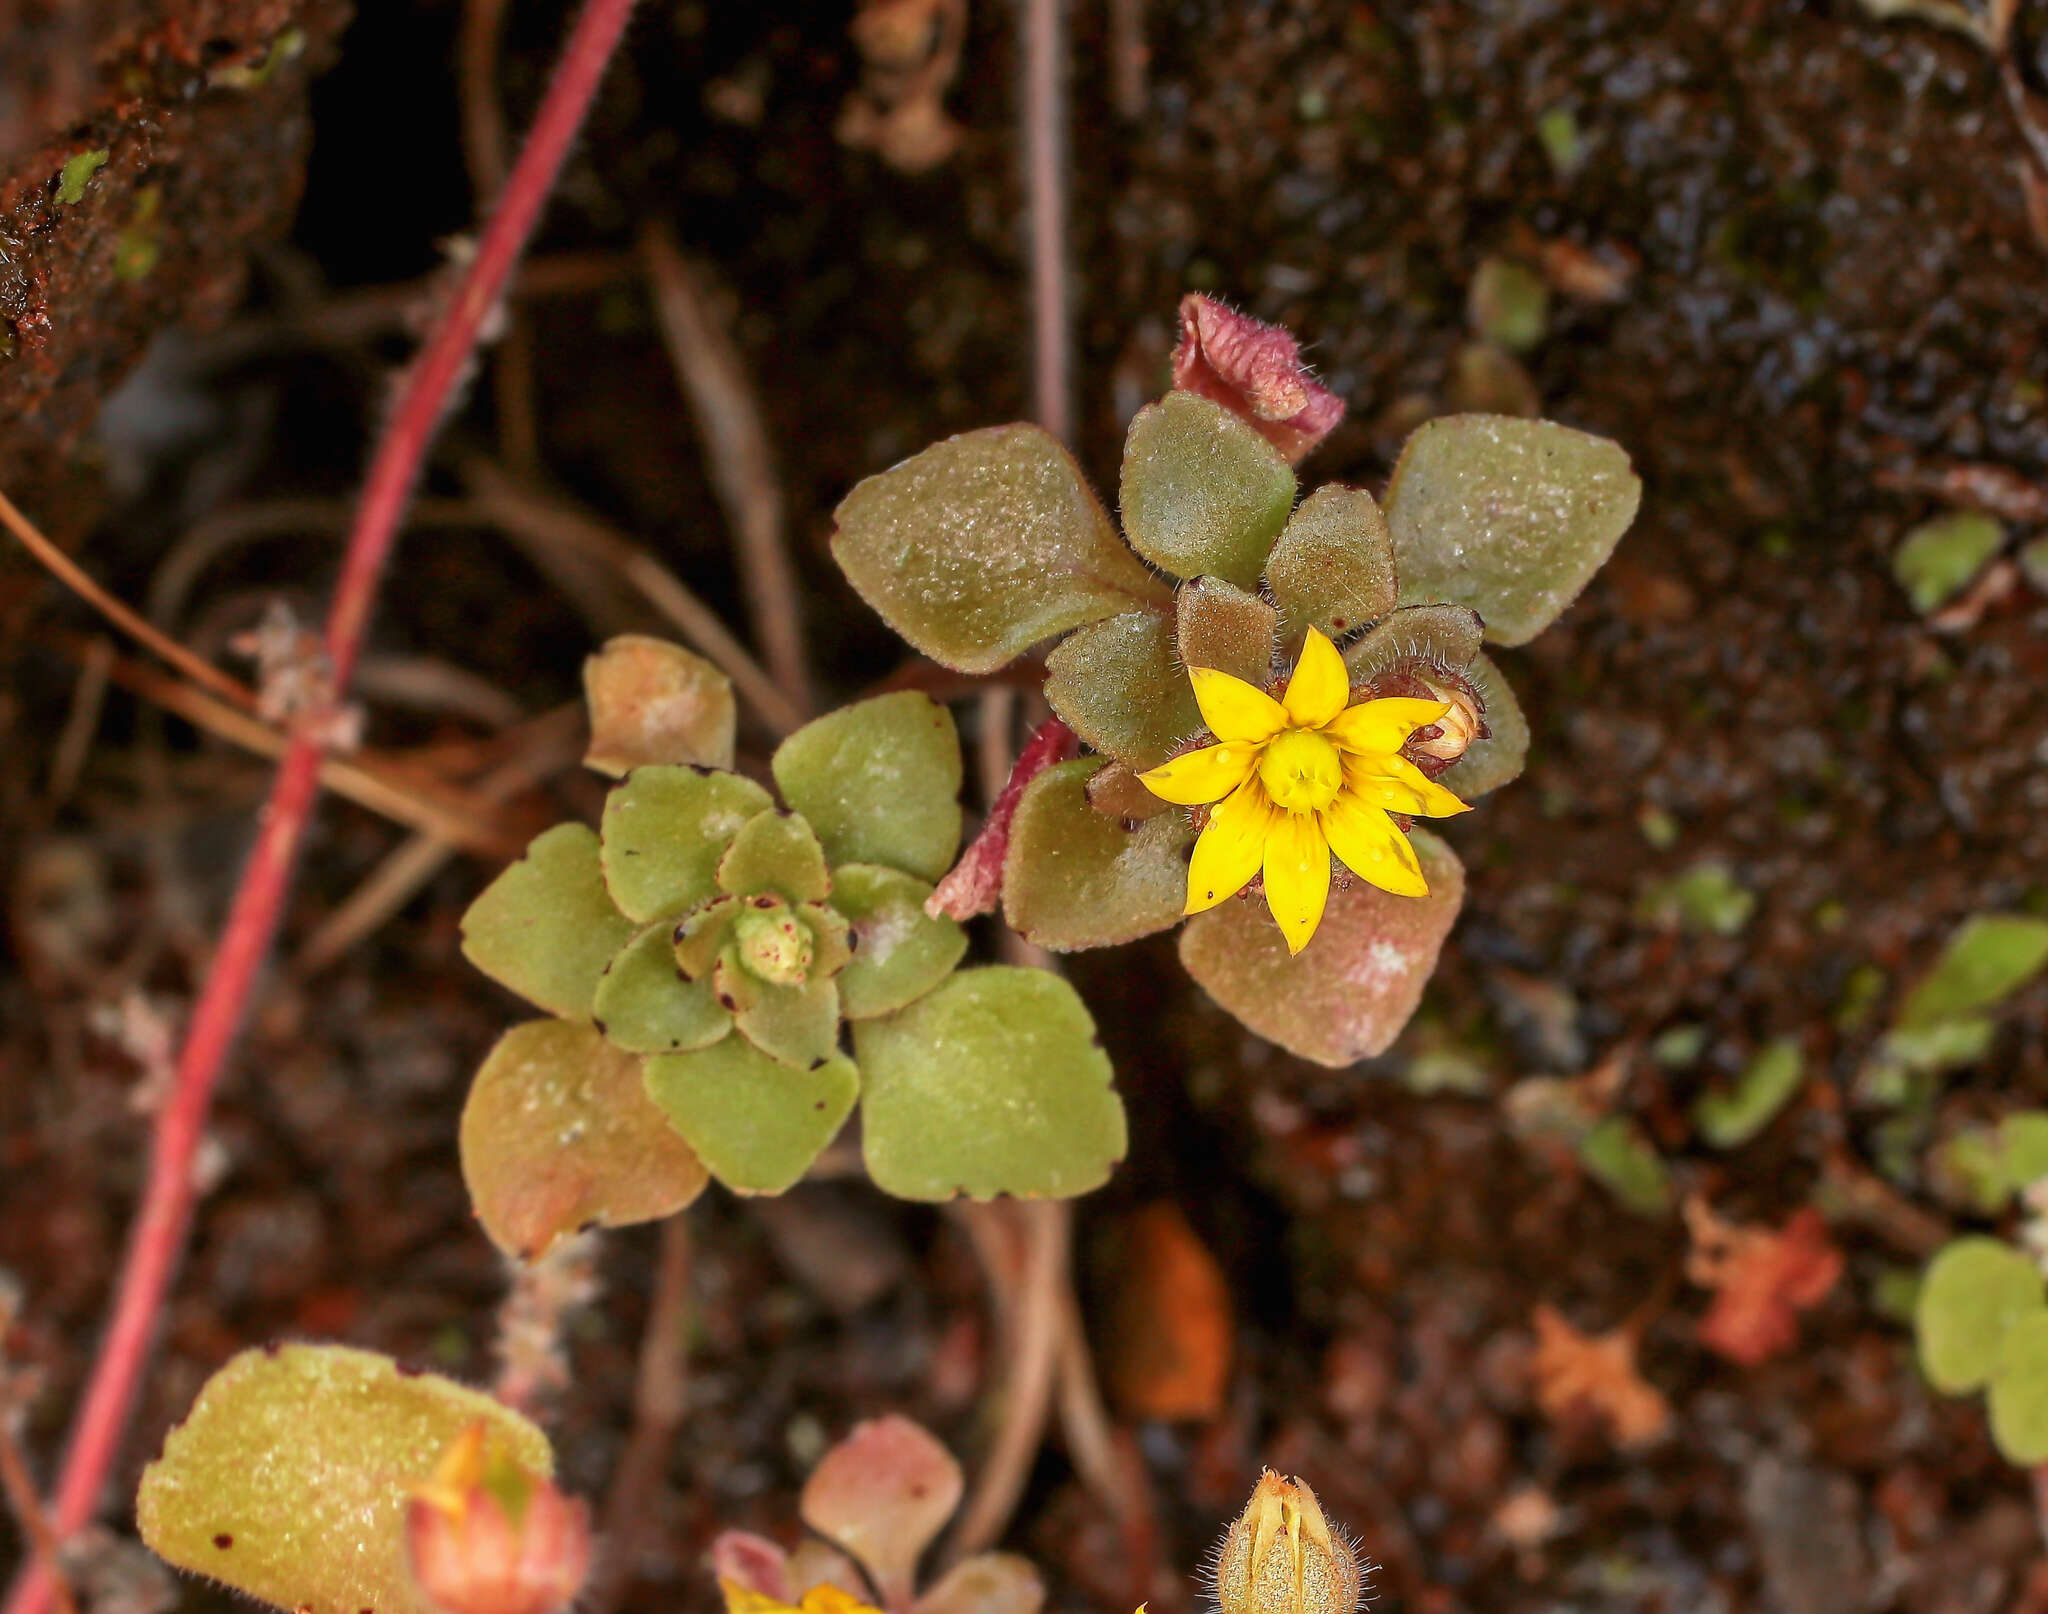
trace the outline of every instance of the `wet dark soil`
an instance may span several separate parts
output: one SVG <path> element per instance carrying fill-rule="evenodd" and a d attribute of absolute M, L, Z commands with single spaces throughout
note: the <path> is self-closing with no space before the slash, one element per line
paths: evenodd
<path fill-rule="evenodd" d="M 1191 1568 L 1265 1463 L 1304 1474 L 1381 1565 L 1378 1609 L 1973 1613 L 2022 1608 L 2042 1547 L 2025 1480 L 1991 1450 L 1977 1407 L 1932 1397 L 1881 1294 L 1955 1215 L 1928 1191 L 1924 1147 L 1949 1119 L 2048 1101 L 2048 987 L 2014 1000 L 1992 1055 L 1912 1127 L 1861 1102 L 1853 1084 L 1885 1012 L 1843 1031 L 1837 1010 L 1861 965 L 1910 981 L 1965 914 L 2048 903 L 2048 600 L 2024 586 L 1944 631 L 1917 617 L 1888 573 L 1889 549 L 1937 500 L 1911 488 L 1963 463 L 2048 481 L 2047 244 L 2028 231 L 2019 134 L 1986 55 L 1962 37 L 1817 3 L 1153 4 L 1144 116 L 1114 116 L 1103 8 L 1077 7 L 1075 221 L 1083 462 L 1108 480 L 1129 410 L 1159 388 L 1177 297 L 1212 289 L 1298 331 L 1352 412 L 1303 473 L 1377 486 L 1409 426 L 1451 406 L 1472 273 L 1491 254 L 1550 269 L 1550 331 L 1524 363 L 1549 416 L 1620 439 L 1646 480 L 1642 515 L 1611 565 L 1553 631 L 1501 660 L 1536 725 L 1529 773 L 1449 831 L 1473 871 L 1465 913 L 1411 1040 L 1372 1068 L 1329 1074 L 1273 1053 L 1200 998 L 1162 940 L 1076 962 L 1133 1110 L 1132 1159 L 1082 1210 L 1084 1282 L 1103 1284 L 1099 1234 L 1140 1201 L 1174 1197 L 1231 1277 L 1239 1362 L 1226 1412 L 1210 1425 L 1135 1428 L 1161 1525 L 1155 1608 L 1188 1608 Z M 968 138 L 945 167 L 909 178 L 833 138 L 858 68 L 840 9 L 681 5 L 648 9 L 548 219 L 541 250 L 623 249 L 656 213 L 722 277 L 777 440 L 821 677 L 847 695 L 898 669 L 903 652 L 839 581 L 824 551 L 831 508 L 851 483 L 939 435 L 1022 413 L 1025 338 L 1009 9 L 978 4 L 953 110 Z M 512 1010 L 457 957 L 454 920 L 489 870 L 462 862 L 322 976 L 273 981 L 219 1111 L 219 1165 L 122 1484 L 225 1354 L 281 1332 L 340 1337 L 483 1378 L 500 1270 L 467 1215 L 452 1144 L 466 1074 Z M 131 1064 L 91 1028 L 91 1005 L 127 981 L 183 1002 L 226 898 L 262 771 L 114 700 L 79 785 L 60 807 L 43 790 L 75 677 L 48 630 L 83 619 L 54 600 L 32 640 L 9 647 L 1 787 L 14 948 L 0 998 L 0 1259 L 29 1302 L 10 1347 L 49 1374 L 27 1432 L 47 1458 L 81 1376 L 142 1164 Z M 974 1453 L 991 1375 L 973 1260 L 948 1220 L 833 1184 L 805 1187 L 776 1225 L 716 1194 L 701 1206 L 692 1407 L 630 1607 L 710 1607 L 700 1552 L 721 1524 L 793 1529 L 795 1485 L 822 1444 L 863 1413 L 908 1410 Z M 138 600 L 180 528 L 230 505 L 349 492 L 396 353 L 380 341 L 208 365 L 164 353 L 131 389 L 105 459 L 126 471 L 85 551 L 100 576 Z M 311 173 L 293 241 L 261 260 L 250 319 L 426 274 L 470 216 L 452 67 L 456 6 L 366 7 L 313 96 Z M 1614 1102 L 1725 1215 L 1774 1224 L 1819 1197 L 1849 1265 L 1788 1356 L 1744 1370 L 1700 1348 L 1680 1220 L 1636 1216 L 1571 1166 L 1518 1144 L 1501 1097 L 1519 1079 L 1581 1072 L 1635 1049 Z M 725 530 L 645 303 L 624 284 L 537 304 L 533 320 L 545 472 L 630 530 L 739 619 Z M 408 539 L 378 619 L 379 651 L 445 657 L 539 708 L 571 697 L 591 629 L 491 534 L 453 529 Z M 1546 1302 L 1591 1334 L 1634 1322 L 1674 1427 L 1641 1452 L 1540 1416 L 1529 1392 L 1530 1315 Z M 599 1491 L 623 1440 L 653 1237 L 612 1238 L 558 1430 L 567 1477 Z M 1046 1565 L 1057 1607 L 1130 1607 L 1134 1573 L 1050 1451 L 1011 1538 Z M 1756 1142 L 1714 1154 L 1691 1135 L 1690 1102 L 1773 1037 L 1800 1037 L 1814 1080 Z M 279 589 L 311 602 L 330 579 L 331 540 L 292 529 L 209 571 L 184 623 L 216 635 Z M 331 802 L 303 868 L 286 953 L 395 843 L 389 826 Z M 1757 898 L 1739 936 L 1691 936 L 1640 917 L 1646 888 L 1711 857 Z M 515 126 L 537 100 L 560 7 L 514 5 L 506 83 Z M 821 1223 L 856 1229 L 881 1291 L 857 1302 L 800 1274 Z M 1420 1095 L 1402 1080 L 1425 1036 L 1463 1050 L 1483 1090 Z M 450 737 L 456 722 L 373 707 L 372 736 L 392 745 Z M 1840 1217 L 1840 1184 L 1889 1175 L 1905 1215 Z M 1638 1052 L 1675 1025 L 1704 1028 L 1701 1064 L 1673 1071 Z M 1581 149 L 1565 172 L 1537 132 L 1563 108 Z M 479 444 L 496 429 L 486 387 L 454 429 Z M 1536 1492 L 1555 1510 L 1543 1539 L 1509 1539 Z M 62 894 L 37 926 L 18 896 L 27 877 Z"/>

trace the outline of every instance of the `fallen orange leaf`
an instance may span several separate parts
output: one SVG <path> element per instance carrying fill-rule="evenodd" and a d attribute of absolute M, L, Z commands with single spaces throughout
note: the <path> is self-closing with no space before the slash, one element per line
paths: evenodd
<path fill-rule="evenodd" d="M 1695 1283 L 1717 1292 L 1699 1328 L 1700 1342 L 1726 1359 L 1753 1367 L 1790 1348 L 1798 1339 L 1797 1313 L 1818 1304 L 1833 1289 L 1844 1268 L 1844 1256 L 1831 1240 L 1822 1216 L 1810 1206 L 1797 1211 L 1780 1230 L 1726 1223 L 1704 1201 L 1694 1197 L 1684 1208 L 1693 1246 L 1687 1261 L 1687 1276 Z"/>
<path fill-rule="evenodd" d="M 1176 1204 L 1162 1200 L 1139 1209 L 1124 1223 L 1125 1257 L 1117 1276 L 1106 1367 L 1111 1388 L 1124 1413 L 1138 1419 L 1209 1421 L 1221 1415 L 1230 1379 L 1234 1341 L 1234 1315 L 1226 1276 Z"/>
<path fill-rule="evenodd" d="M 1637 1446 L 1655 1439 L 1669 1426 L 1670 1408 L 1663 1395 L 1641 1378 L 1636 1363 L 1637 1339 L 1633 1329 L 1626 1327 L 1598 1336 L 1583 1335 L 1552 1307 L 1543 1303 L 1532 1315 L 1538 1343 L 1532 1363 L 1537 1404 L 1554 1422 L 1590 1413 L 1605 1423 L 1620 1446 Z"/>

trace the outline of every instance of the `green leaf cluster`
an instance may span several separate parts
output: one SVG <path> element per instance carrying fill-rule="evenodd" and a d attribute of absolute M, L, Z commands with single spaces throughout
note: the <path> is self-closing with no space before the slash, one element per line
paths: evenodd
<path fill-rule="evenodd" d="M 1921 1368 L 1934 1388 L 1952 1396 L 1986 1390 L 1993 1438 L 2002 1454 L 2015 1465 L 2032 1466 L 2048 1461 L 2048 1307 L 2041 1270 L 2022 1252 L 1990 1236 L 1971 1235 L 1953 1241 L 1936 1254 L 1926 1271 L 1916 1302 L 1915 1329 Z"/>
<path fill-rule="evenodd" d="M 912 646 L 948 667 L 985 674 L 1051 637 L 1044 692 L 1056 712 L 1099 756 L 1039 775 L 1023 794 L 1003 876 L 1003 904 L 1012 926 L 1055 951 L 1110 945 L 1170 927 L 1180 919 L 1179 876 L 1192 826 L 1148 797 L 1132 776 L 1166 760 L 1203 732 L 1186 668 L 1209 666 L 1269 688 L 1312 626 L 1343 646 L 1357 697 L 1421 691 L 1414 679 L 1460 686 L 1483 703 L 1484 729 L 1443 776 L 1468 801 L 1518 776 L 1530 742 L 1526 717 L 1482 643 L 1522 644 L 1555 619 L 1610 553 L 1635 512 L 1641 487 L 1615 444 L 1549 422 L 1470 414 L 1430 421 L 1403 449 L 1384 508 L 1365 491 L 1329 484 L 1300 499 L 1291 465 L 1251 422 L 1202 395 L 1177 390 L 1139 412 L 1128 429 L 1119 490 L 1121 537 L 1067 451 L 1039 428 L 1016 424 L 954 436 L 859 484 L 839 507 L 832 551 L 856 589 Z M 1302 970 L 1269 970 L 1247 925 L 1220 909 L 1188 930 L 1182 953 L 1212 996 L 1305 1058 L 1344 1063 L 1383 1045 L 1400 1027 L 1383 1013 L 1333 1030 L 1309 1025 L 1329 994 Z M 1326 923 L 1314 946 L 1329 967 L 1370 978 L 1369 1000 L 1408 1012 L 1456 907 L 1436 901 L 1417 926 L 1390 919 L 1401 903 L 1358 897 L 1356 925 Z M 1355 951 L 1336 959 L 1341 932 Z"/>
<path fill-rule="evenodd" d="M 474 902 L 463 922 L 463 951 L 480 969 L 556 1018 L 513 1028 L 481 1068 L 463 1118 L 462 1162 L 482 1222 L 501 1247 L 531 1257 L 566 1230 L 665 1216 L 699 1192 L 707 1174 L 742 1192 L 779 1193 L 797 1182 L 864 1097 L 864 1149 L 875 1182 L 903 1198 L 1080 1193 L 1100 1184 L 1124 1148 L 1124 1118 L 1086 1010 L 1067 984 L 1042 971 L 958 967 L 968 944 L 961 926 L 924 908 L 959 847 L 961 754 L 950 714 L 923 694 L 908 691 L 854 704 L 791 734 L 771 760 L 780 802 L 761 784 L 733 772 L 669 761 L 634 765 L 608 794 L 598 831 L 570 823 L 548 830 Z M 604 755 L 640 755 L 641 731 L 627 726 L 633 741 Z"/>
<path fill-rule="evenodd" d="M 2048 967 L 2048 920 L 2021 914 L 1980 913 L 1970 916 L 1953 932 L 1932 969 L 1907 994 L 1891 1027 L 1858 1078 L 1862 1094 L 1873 1101 L 1902 1105 L 1930 1097 L 1942 1076 L 1986 1057 L 1996 1033 L 1995 1011 L 2012 995 Z"/>

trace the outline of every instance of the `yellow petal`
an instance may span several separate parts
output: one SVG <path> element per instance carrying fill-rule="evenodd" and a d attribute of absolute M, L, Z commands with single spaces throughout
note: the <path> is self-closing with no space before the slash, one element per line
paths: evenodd
<path fill-rule="evenodd" d="M 1308 629 L 1301 655 L 1282 697 L 1282 705 L 1289 719 L 1298 727 L 1321 728 L 1344 711 L 1351 687 L 1348 670 L 1332 642 L 1315 628 Z"/>
<path fill-rule="evenodd" d="M 1316 931 L 1325 910 L 1330 882 L 1330 848 L 1317 815 L 1310 813 L 1281 813 L 1267 837 L 1264 864 L 1266 899 L 1291 954 L 1299 954 Z"/>
<path fill-rule="evenodd" d="M 836 1586 L 824 1584 L 804 1592 L 799 1606 L 800 1614 L 879 1614 L 874 1608 Z"/>
<path fill-rule="evenodd" d="M 1281 705 L 1262 690 L 1217 669 L 1191 668 L 1189 674 L 1198 705 L 1208 728 L 1222 741 L 1260 742 L 1270 738 L 1286 724 L 1286 715 Z"/>
<path fill-rule="evenodd" d="M 1357 876 L 1392 894 L 1419 897 L 1428 895 L 1428 887 L 1411 843 L 1381 809 L 1365 804 L 1348 794 L 1339 797 L 1320 817 L 1331 848 L 1342 863 Z"/>
<path fill-rule="evenodd" d="M 1192 915 L 1213 908 L 1243 888 L 1260 869 L 1269 827 L 1278 814 L 1255 780 L 1248 782 L 1214 809 L 1195 846 L 1190 862 L 1185 913 Z"/>
<path fill-rule="evenodd" d="M 792 1607 L 771 1596 L 755 1591 L 729 1579 L 721 1578 L 719 1584 L 724 1600 L 727 1614 L 794 1614 Z"/>
<path fill-rule="evenodd" d="M 1178 805 L 1190 806 L 1218 802 L 1242 784 L 1259 756 L 1260 746 L 1251 742 L 1233 741 L 1194 750 L 1139 775 L 1140 780 L 1155 796 Z"/>
<path fill-rule="evenodd" d="M 1472 809 L 1449 789 L 1429 779 L 1411 761 L 1397 755 L 1364 757 L 1348 754 L 1343 763 L 1344 790 L 1369 805 L 1391 811 L 1436 818 L 1453 816 Z"/>
<path fill-rule="evenodd" d="M 1351 751 L 1369 754 L 1388 754 L 1398 750 L 1416 728 L 1434 723 L 1449 712 L 1449 703 L 1415 698 L 1383 698 L 1350 707 L 1325 726 L 1324 732 Z"/>

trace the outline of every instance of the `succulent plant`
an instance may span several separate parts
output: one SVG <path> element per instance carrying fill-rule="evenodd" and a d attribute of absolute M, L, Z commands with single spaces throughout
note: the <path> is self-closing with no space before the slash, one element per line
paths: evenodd
<path fill-rule="evenodd" d="M 1006 917 L 1026 937 L 1055 950 L 1116 945 L 1182 920 L 1181 958 L 1208 993 L 1255 1030 L 1307 1058 L 1338 1066 L 1384 1050 L 1412 1014 L 1462 899 L 1462 870 L 1446 845 L 1409 826 L 1420 795 L 1392 821 L 1411 880 L 1398 892 L 1340 872 L 1327 904 L 1283 934 L 1252 901 L 1207 905 L 1207 882 L 1189 883 L 1183 858 L 1210 815 L 1177 811 L 1137 777 L 1221 740 L 1188 673 L 1221 674 L 1278 701 L 1319 637 L 1341 650 L 1344 714 L 1372 701 L 1427 702 L 1434 712 L 1386 754 L 1462 805 L 1515 778 L 1524 763 L 1529 730 L 1512 690 L 1481 646 L 1525 644 L 1558 616 L 1608 556 L 1636 511 L 1641 485 L 1614 443 L 1546 421 L 1473 414 L 1433 419 L 1408 439 L 1382 505 L 1363 489 L 1324 485 L 1299 502 L 1293 467 L 1339 420 L 1342 404 L 1308 377 L 1291 337 L 1202 297 L 1186 301 L 1173 391 L 1132 419 L 1122 460 L 1121 537 L 1064 447 L 1036 426 L 1004 425 L 952 437 L 857 485 L 838 509 L 833 553 L 860 594 L 917 650 L 962 672 L 989 674 L 1057 636 L 1045 663 L 1046 699 L 1094 754 L 1044 769 L 1021 788 L 999 882 Z M 1271 896 L 1270 869 L 1248 887 Z"/>
<path fill-rule="evenodd" d="M 951 715 L 924 695 L 909 691 L 860 702 L 814 721 L 785 740 L 770 764 L 782 803 L 756 780 L 690 759 L 708 741 L 702 728 L 597 721 L 605 761 L 636 760 L 609 793 L 598 830 L 573 822 L 546 831 L 474 901 L 463 922 L 463 950 L 480 969 L 555 1018 L 512 1028 L 480 1068 L 462 1123 L 463 1166 L 482 1222 L 501 1247 L 530 1257 L 576 1226 L 648 1219 L 684 1206 L 711 1176 L 742 1192 L 780 1193 L 800 1178 L 865 1095 L 864 1149 L 875 1182 L 903 1198 L 1080 1193 L 1099 1184 L 1124 1148 L 1124 1119 L 1087 1011 L 1066 983 L 1043 971 L 996 966 L 959 970 L 968 938 L 955 920 L 925 912 L 933 881 L 950 866 L 959 841 L 961 757 Z M 592 677 L 592 695 L 621 683 L 675 697 L 677 679 Z M 730 708 L 713 701 L 712 745 L 730 750 Z M 679 687 L 705 708 L 693 680 Z"/>

